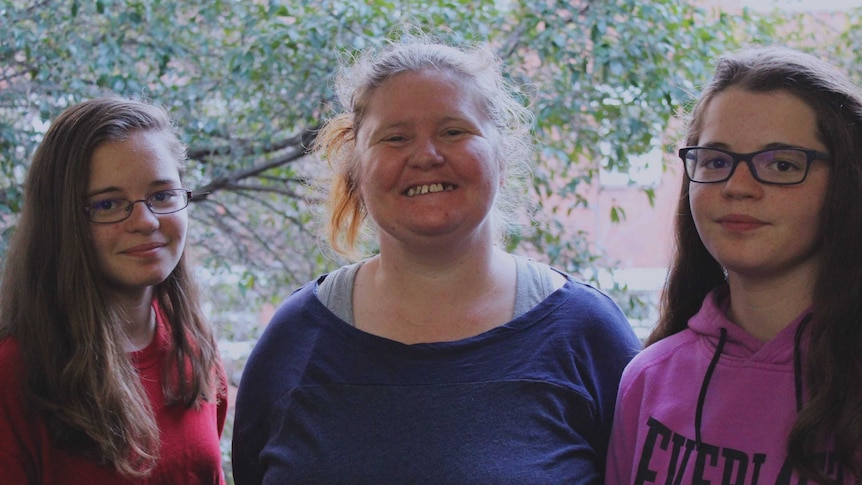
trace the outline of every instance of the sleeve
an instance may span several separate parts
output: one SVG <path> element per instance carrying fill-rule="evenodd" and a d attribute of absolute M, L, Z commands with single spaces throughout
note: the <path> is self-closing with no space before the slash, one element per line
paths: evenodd
<path fill-rule="evenodd" d="M 304 332 L 297 329 L 295 324 L 305 322 L 316 317 L 313 311 L 308 309 L 310 299 L 318 298 L 313 294 L 314 281 L 291 294 L 278 309 L 254 347 L 243 370 L 237 394 L 232 442 L 232 466 L 236 485 L 262 483 L 265 471 L 260 465 L 260 456 L 268 440 L 270 431 L 270 416 L 278 399 L 290 388 L 297 369 L 305 367 L 296 363 L 297 354 L 301 360 L 312 346 Z"/>
<path fill-rule="evenodd" d="M 275 314 L 262 335 L 255 345 L 244 367 L 237 392 L 232 440 L 232 465 L 234 480 L 237 485 L 262 483 L 264 476 L 259 460 L 269 432 L 268 421 L 273 405 L 273 393 L 277 393 L 281 388 L 280 374 L 276 369 L 283 364 L 283 357 L 285 350 L 281 348 L 281 343 L 276 331 L 285 313 L 283 305 Z"/>
<path fill-rule="evenodd" d="M 634 333 L 628 321 L 616 306 L 613 313 L 609 312 L 604 325 L 605 333 L 595 346 L 593 355 L 596 377 L 602 381 L 599 387 L 600 425 L 602 440 L 600 444 L 599 455 L 605 459 L 608 449 L 612 426 L 621 378 L 626 366 L 641 349 L 641 343 Z"/>
<path fill-rule="evenodd" d="M 258 380 L 259 372 L 256 368 L 254 354 L 260 358 L 260 352 L 253 352 L 244 368 L 238 391 L 231 447 L 231 461 L 234 480 L 237 485 L 262 483 L 263 477 L 258 461 L 258 457 L 263 445 L 259 443 L 261 435 L 265 434 L 265 410 L 268 406 L 261 403 L 262 398 L 258 395 L 262 392 L 261 384 Z M 254 350 L 258 350 L 261 346 L 259 341 Z"/>
<path fill-rule="evenodd" d="M 16 345 L 8 338 L 0 342 L 0 468 L 3 472 L 4 483 L 24 484 L 37 482 L 35 474 L 36 466 L 38 432 L 32 428 L 32 418 L 28 414 L 24 405 L 23 380 L 23 362 Z"/>

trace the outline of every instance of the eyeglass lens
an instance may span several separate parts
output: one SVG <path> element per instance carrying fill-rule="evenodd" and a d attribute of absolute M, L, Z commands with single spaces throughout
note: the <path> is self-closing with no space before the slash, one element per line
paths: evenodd
<path fill-rule="evenodd" d="M 88 216 L 93 222 L 106 223 L 122 221 L 130 216 L 135 203 L 144 202 L 148 209 L 155 214 L 166 214 L 176 212 L 188 206 L 189 194 L 186 189 L 173 189 L 153 193 L 143 200 L 133 201 L 118 198 L 99 200 L 92 203 L 87 207 Z"/>
<path fill-rule="evenodd" d="M 753 171 L 753 175 L 758 181 L 781 184 L 792 184 L 801 182 L 805 177 L 808 165 L 808 155 L 804 150 L 790 149 L 780 149 L 760 152 L 750 157 L 748 167 Z M 743 158 L 737 155 L 714 149 L 696 148 L 688 151 L 685 157 L 686 168 L 691 180 L 698 182 L 717 182 L 729 179 L 738 163 L 744 163 Z"/>

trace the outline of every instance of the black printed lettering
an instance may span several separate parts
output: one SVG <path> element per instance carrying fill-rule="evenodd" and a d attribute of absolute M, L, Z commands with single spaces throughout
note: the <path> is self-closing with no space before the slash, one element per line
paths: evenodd
<path fill-rule="evenodd" d="M 642 451 L 635 480 L 635 485 L 641 485 L 645 483 L 655 483 L 657 472 L 649 469 L 649 465 L 657 440 L 661 437 L 660 448 L 666 450 L 671 436 L 671 430 L 654 418 L 649 418 L 647 422 L 649 429 Z"/>
<path fill-rule="evenodd" d="M 697 456 L 695 462 L 694 475 L 692 479 L 692 485 L 711 485 L 710 481 L 706 479 L 706 475 L 707 459 L 709 459 L 709 466 L 714 468 L 718 465 L 719 451 L 718 447 L 704 443 L 702 443 L 697 448 Z"/>
<path fill-rule="evenodd" d="M 722 480 L 722 485 L 744 485 L 748 467 L 748 456 L 741 451 L 725 448 L 721 453 L 724 460 L 724 468 Z"/>
<path fill-rule="evenodd" d="M 695 447 L 695 442 L 680 434 L 674 433 L 672 440 L 674 445 L 672 454 L 667 471 L 667 479 L 664 485 L 681 485 L 684 473 L 688 466 L 688 462 Z M 681 463 L 679 462 L 680 452 L 683 447 L 685 448 Z"/>

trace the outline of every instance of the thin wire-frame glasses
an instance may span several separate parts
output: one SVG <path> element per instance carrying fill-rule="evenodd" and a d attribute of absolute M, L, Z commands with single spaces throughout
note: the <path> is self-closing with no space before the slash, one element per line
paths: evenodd
<path fill-rule="evenodd" d="M 803 183 L 814 160 L 830 161 L 829 155 L 815 150 L 799 148 L 768 149 L 750 153 L 742 154 L 716 148 L 700 147 L 686 147 L 679 150 L 679 155 L 685 166 L 686 173 L 690 181 L 700 183 L 718 183 L 727 181 L 733 174 L 740 162 L 745 162 L 752 175 L 759 183 L 777 185 L 793 185 Z"/>
<path fill-rule="evenodd" d="M 102 224 L 107 224 L 120 222 L 130 217 L 135 204 L 142 202 L 152 213 L 157 215 L 174 213 L 186 208 L 194 195 L 204 195 L 202 194 L 193 194 L 191 190 L 181 188 L 160 191 L 150 194 L 147 198 L 133 201 L 120 198 L 116 198 L 97 200 L 88 204 L 83 208 L 91 222 Z"/>

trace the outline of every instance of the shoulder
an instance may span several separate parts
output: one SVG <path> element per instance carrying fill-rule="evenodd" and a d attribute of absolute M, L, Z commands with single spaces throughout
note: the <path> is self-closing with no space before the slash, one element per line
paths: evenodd
<path fill-rule="evenodd" d="M 4 387 L 13 381 L 20 385 L 23 376 L 24 368 L 23 356 L 17 339 L 13 337 L 0 338 L 0 384 Z"/>
<path fill-rule="evenodd" d="M 555 291 L 536 310 L 548 312 L 543 316 L 533 313 L 534 318 L 547 321 L 541 327 L 565 337 L 567 344 L 577 358 L 598 362 L 619 370 L 641 349 L 641 344 L 624 314 L 611 298 L 597 289 L 585 283 L 576 281 L 570 276 L 566 275 L 567 280 L 564 286 Z"/>
<path fill-rule="evenodd" d="M 693 348 L 697 344 L 698 335 L 690 329 L 685 329 L 647 347 L 634 357 L 624 370 L 621 383 L 621 398 L 629 388 L 635 387 L 654 377 L 660 377 L 666 381 L 674 381 L 680 372 L 688 373 L 689 366 L 678 360 L 681 358 L 687 360 L 694 359 L 697 354 Z"/>
<path fill-rule="evenodd" d="M 8 417 L 11 409 L 17 409 L 22 406 L 26 376 L 25 375 L 25 365 L 20 347 L 18 341 L 13 337 L 7 337 L 0 340 L 0 409 L 5 409 L 5 411 L 0 411 L 0 415 L 4 415 Z"/>
<path fill-rule="evenodd" d="M 272 332 L 276 330 L 286 322 L 290 322 L 298 315 L 310 312 L 317 312 L 326 308 L 317 300 L 316 292 L 318 283 L 323 277 L 321 279 L 309 282 L 291 292 L 289 296 L 282 301 L 268 324 L 264 334 Z"/>
<path fill-rule="evenodd" d="M 546 264 L 529 257 L 512 253 L 507 253 L 512 257 L 515 262 L 517 270 L 519 283 L 523 280 L 541 287 L 541 293 L 545 295 L 562 287 L 568 279 L 568 275 Z M 519 274 L 523 272 L 523 277 Z"/>
<path fill-rule="evenodd" d="M 333 322 L 338 319 L 315 296 L 316 281 L 312 281 L 293 292 L 280 306 L 267 325 L 251 352 L 245 366 L 242 379 L 246 380 L 248 375 L 261 380 L 258 384 L 264 384 L 269 379 L 280 379 L 286 376 L 285 369 L 291 368 L 295 365 L 302 367 L 304 359 L 309 358 L 309 353 L 322 341 L 329 341 L 325 329 L 334 327 Z"/>
<path fill-rule="evenodd" d="M 630 367 L 634 370 L 638 369 L 645 370 L 654 367 L 664 365 L 667 361 L 672 360 L 680 352 L 684 353 L 697 343 L 698 336 L 695 332 L 689 329 L 684 329 L 657 342 L 645 348 L 633 362 Z"/>
<path fill-rule="evenodd" d="M 571 275 L 555 268 L 550 268 L 555 272 L 563 276 L 566 281 L 561 289 L 574 299 L 570 304 L 576 304 L 587 305 L 587 308 L 594 308 L 605 310 L 610 310 L 616 313 L 621 313 L 620 309 L 610 296 L 586 282 L 578 279 Z"/>
<path fill-rule="evenodd" d="M 566 284 L 557 291 L 563 298 L 556 312 L 563 315 L 572 320 L 577 321 L 582 330 L 606 332 L 611 331 L 634 335 L 630 324 L 622 311 L 613 299 L 598 289 L 584 282 L 577 281 L 567 274 Z"/>
<path fill-rule="evenodd" d="M 22 355 L 18 341 L 12 337 L 0 338 L 0 469 L 4 474 L 3 483 L 36 483 L 39 457 L 44 457 L 45 449 L 40 443 L 45 434 L 45 430 L 33 407 L 27 401 L 25 397 L 23 372 L 24 366 Z"/>
<path fill-rule="evenodd" d="M 0 338 L 0 359 L 5 359 L 11 357 L 15 357 L 20 356 L 20 346 L 18 342 L 17 338 L 10 336 L 6 337 Z"/>

